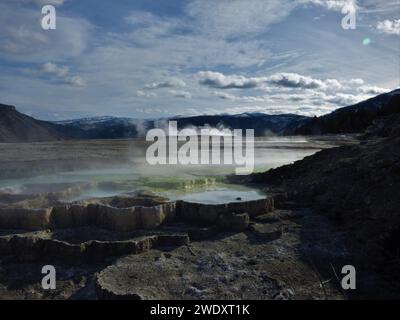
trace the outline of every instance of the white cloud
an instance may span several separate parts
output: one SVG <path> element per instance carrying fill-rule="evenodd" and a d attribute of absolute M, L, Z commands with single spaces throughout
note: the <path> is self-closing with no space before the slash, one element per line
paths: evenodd
<path fill-rule="evenodd" d="M 34 75 L 38 76 L 43 77 L 48 80 L 60 82 L 68 85 L 80 87 L 86 85 L 86 81 L 80 76 L 76 75 L 70 75 L 70 68 L 67 66 L 60 66 L 55 63 L 51 62 L 47 62 L 39 66 L 37 69 L 27 68 L 21 70 L 22 72 L 29 75 Z"/>
<path fill-rule="evenodd" d="M 288 15 L 296 6 L 295 1 L 281 0 L 249 0 L 245 1 L 239 0 L 195 0 L 188 3 L 186 10 L 187 14 L 194 20 L 197 31 L 214 38 L 224 38 L 266 31 L 269 25 L 280 21 Z"/>
<path fill-rule="evenodd" d="M 363 79 L 359 78 L 355 78 L 353 79 L 342 81 L 345 83 L 351 85 L 363 85 L 365 83 Z"/>
<path fill-rule="evenodd" d="M 215 91 L 211 93 L 221 99 L 226 100 L 234 101 L 251 102 L 267 102 L 272 100 L 267 96 L 238 96 L 224 92 L 216 91 Z"/>
<path fill-rule="evenodd" d="M 309 89 L 322 88 L 326 88 L 327 84 L 323 81 L 318 79 L 314 79 L 310 77 L 297 74 L 293 73 L 281 73 L 270 76 L 268 80 L 269 83 L 280 86 L 292 88 L 302 88 Z"/>
<path fill-rule="evenodd" d="M 236 96 L 232 94 L 230 94 L 226 92 L 216 91 L 214 91 L 211 93 L 221 99 L 228 100 L 233 100 L 231 101 L 237 100 L 237 96 Z"/>
<path fill-rule="evenodd" d="M 294 73 L 277 73 L 270 76 L 260 77 L 248 77 L 240 75 L 225 75 L 219 72 L 207 71 L 202 71 L 197 74 L 200 84 L 219 89 L 244 89 L 261 88 L 266 85 L 270 85 L 288 88 L 316 89 L 329 90 L 337 90 L 342 88 L 342 84 L 336 79 L 330 79 L 322 80 Z"/>
<path fill-rule="evenodd" d="M 386 20 L 378 22 L 376 27 L 379 32 L 392 35 L 400 35 L 400 19 L 396 19 L 398 20 Z"/>
<path fill-rule="evenodd" d="M 325 101 L 336 105 L 341 107 L 351 105 L 361 101 L 364 100 L 365 96 L 361 95 L 362 96 L 357 95 L 342 93 L 336 93 L 338 94 L 327 96 L 325 97 Z"/>
<path fill-rule="evenodd" d="M 262 95 L 240 95 L 240 91 L 236 91 L 237 94 L 229 93 L 225 91 L 212 91 L 211 94 L 223 100 L 234 102 L 239 102 L 244 106 L 249 107 L 258 103 L 263 103 L 268 110 L 272 106 L 279 106 L 282 111 L 290 108 L 292 113 L 296 108 L 295 113 L 309 115 L 314 107 L 316 115 L 321 111 L 331 111 L 339 107 L 349 106 L 381 93 L 390 91 L 387 89 L 370 86 L 362 86 L 356 89 L 352 87 L 340 86 L 341 90 L 324 90 L 320 88 L 292 88 L 272 87 L 268 94 Z M 304 109 L 307 112 L 303 113 Z"/>
<path fill-rule="evenodd" d="M 75 86 L 81 87 L 86 85 L 86 83 L 84 79 L 83 79 L 79 76 L 74 76 L 70 77 L 66 77 L 64 80 L 65 83 L 68 84 Z"/>
<path fill-rule="evenodd" d="M 69 68 L 65 66 L 60 67 L 54 63 L 50 62 L 47 62 L 41 66 L 41 72 L 47 74 L 52 74 L 58 77 L 65 77 L 69 72 Z"/>
<path fill-rule="evenodd" d="M 365 94 L 372 95 L 376 95 L 388 92 L 389 91 L 391 90 L 375 86 L 362 86 L 358 88 L 357 91 L 362 93 Z"/>
<path fill-rule="evenodd" d="M 152 97 L 156 97 L 157 95 L 153 92 L 146 92 L 142 90 L 138 90 L 136 93 L 137 96 L 140 97 L 145 97 L 147 98 Z"/>
<path fill-rule="evenodd" d="M 329 10 L 340 11 L 342 11 L 343 8 L 348 5 L 352 5 L 356 8 L 358 7 L 357 5 L 357 1 L 355 0 L 300 0 L 301 3 L 305 3 L 306 4 L 310 3 L 316 5 L 322 6 Z"/>
<path fill-rule="evenodd" d="M 223 89 L 239 88 L 243 89 L 250 88 L 254 88 L 267 80 L 267 78 L 253 77 L 247 77 L 239 75 L 225 75 L 221 73 L 217 72 L 209 71 L 202 71 L 197 74 L 199 78 L 199 81 L 201 84 L 216 88 Z"/>
<path fill-rule="evenodd" d="M 341 82 L 339 80 L 335 79 L 326 79 L 325 81 L 325 85 L 331 90 L 339 90 L 343 88 L 343 86 Z"/>
<path fill-rule="evenodd" d="M 190 99 L 192 96 L 190 92 L 186 91 L 169 90 L 168 93 L 177 98 L 179 98 Z"/>
<path fill-rule="evenodd" d="M 179 79 L 169 79 L 169 80 L 158 82 L 153 82 L 145 85 L 144 88 L 144 89 L 148 90 L 152 90 L 166 88 L 186 87 L 186 83 L 183 80 Z"/>

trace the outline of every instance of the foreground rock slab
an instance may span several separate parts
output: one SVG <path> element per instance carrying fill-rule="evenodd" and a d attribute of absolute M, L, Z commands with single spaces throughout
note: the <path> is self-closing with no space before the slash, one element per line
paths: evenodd
<path fill-rule="evenodd" d="M 342 245 L 340 238 L 321 223 L 313 228 L 319 228 L 325 232 L 303 242 L 301 226 L 297 221 L 283 220 L 272 225 L 268 222 L 252 222 L 244 232 L 229 232 L 220 230 L 202 241 L 195 241 L 186 246 L 180 246 L 168 251 L 153 249 L 140 254 L 123 257 L 97 274 L 95 281 L 96 294 L 99 299 L 266 299 L 343 299 L 343 295 L 333 282 L 328 282 L 323 290 L 320 286 L 319 274 L 309 263 L 305 257 L 305 253 L 317 262 L 321 260 L 329 261 L 343 255 L 343 251 L 336 249 Z M 322 252 L 313 248 L 315 241 L 322 241 L 326 250 Z M 313 224 L 320 218 L 313 215 Z"/>

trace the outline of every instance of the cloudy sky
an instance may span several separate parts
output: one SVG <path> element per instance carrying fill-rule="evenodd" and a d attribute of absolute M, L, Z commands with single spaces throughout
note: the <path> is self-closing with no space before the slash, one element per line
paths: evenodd
<path fill-rule="evenodd" d="M 397 0 L 354 0 L 357 11 L 356 30 L 343 30 L 341 22 L 344 15 L 341 11 L 347 0 L 117 0 L 0 0 L 0 103 L 13 104 L 21 111 L 42 119 L 56 120 L 105 115 L 145 118 L 154 118 L 178 115 L 254 112 L 319 115 L 399 87 L 400 69 L 400 6 Z M 57 9 L 57 30 L 43 30 L 41 26 L 41 6 L 52 3 Z"/>

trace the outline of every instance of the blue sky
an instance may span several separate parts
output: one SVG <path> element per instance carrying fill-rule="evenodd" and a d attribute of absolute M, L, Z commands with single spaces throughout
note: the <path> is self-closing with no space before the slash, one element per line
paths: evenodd
<path fill-rule="evenodd" d="M 346 30 L 341 27 L 342 8 L 349 0 L 150 0 L 116 0 L 0 0 L 0 102 L 15 105 L 21 111 L 42 119 L 56 120 L 105 115 L 145 118 L 156 118 L 177 115 L 254 112 L 320 115 L 378 94 L 399 87 L 400 67 L 400 7 L 396 0 L 366 0 L 352 1 L 357 9 L 357 26 L 355 30 Z M 45 4 L 53 4 L 57 11 L 57 30 L 46 30 L 41 29 L 41 7 Z"/>

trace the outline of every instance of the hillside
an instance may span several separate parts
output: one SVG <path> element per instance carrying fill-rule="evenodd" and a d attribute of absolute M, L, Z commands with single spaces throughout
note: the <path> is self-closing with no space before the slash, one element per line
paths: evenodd
<path fill-rule="evenodd" d="M 134 138 L 146 135 L 143 128 L 151 125 L 148 120 L 144 120 L 129 118 L 123 118 L 108 116 L 102 116 L 100 117 L 93 117 L 60 121 L 56 122 L 57 124 L 70 126 L 78 128 L 84 131 L 86 139 L 113 139 Z"/>
<path fill-rule="evenodd" d="M 22 113 L 18 112 L 14 106 L 0 104 L 0 142 L 26 142 L 49 141 L 68 139 L 81 137 L 83 134 L 82 130 L 68 126 L 62 126 L 50 122 L 37 120 Z"/>
<path fill-rule="evenodd" d="M 375 122 L 359 145 L 338 147 L 321 151 L 300 161 L 263 173 L 255 174 L 248 178 L 250 182 L 263 185 L 270 192 L 281 194 L 277 198 L 277 206 L 290 203 L 295 206 L 310 206 L 317 209 L 320 213 L 329 217 L 345 230 L 347 234 L 363 247 L 373 260 L 384 262 L 387 267 L 391 267 L 398 257 L 400 250 L 400 216 L 399 212 L 400 200 L 400 115 L 396 114 L 381 119 Z"/>
<path fill-rule="evenodd" d="M 329 114 L 319 117 L 315 117 L 304 122 L 300 127 L 295 130 L 296 134 L 308 135 L 321 134 L 359 133 L 363 131 L 372 124 L 374 120 L 380 117 L 400 112 L 400 88 L 391 92 L 380 95 L 354 105 L 338 109 Z"/>

